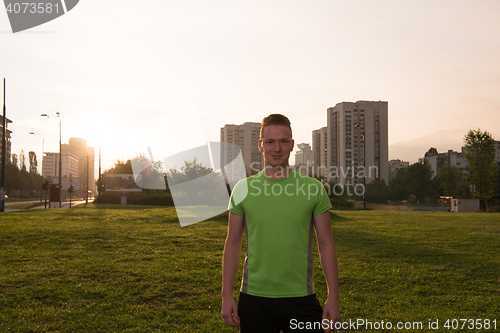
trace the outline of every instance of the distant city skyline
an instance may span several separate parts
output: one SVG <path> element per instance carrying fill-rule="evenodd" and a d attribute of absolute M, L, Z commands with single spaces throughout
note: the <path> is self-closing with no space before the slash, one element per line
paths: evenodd
<path fill-rule="evenodd" d="M 0 37 L 3 51 L 0 55 L 0 75 L 7 79 L 7 117 L 12 120 L 12 153 L 35 151 L 41 162 L 41 137 L 28 134 L 40 130 L 45 134 L 45 151 L 58 152 L 58 120 L 42 118 L 40 114 L 56 110 L 61 112 L 63 144 L 73 137 L 86 138 L 89 146 L 97 148 L 102 144 L 103 170 L 112 167 L 115 160 L 132 158 L 146 148 L 136 135 L 142 121 L 163 113 L 192 105 L 197 107 L 206 141 L 218 141 L 223 125 L 257 122 L 270 113 L 282 113 L 291 119 L 295 143 L 311 143 L 311 132 L 326 125 L 327 109 L 342 101 L 379 100 L 389 101 L 389 158 L 415 162 L 425 153 L 415 140 L 434 134 L 448 136 L 432 144 L 440 150 L 459 150 L 468 129 L 486 130 L 500 140 L 500 43 L 496 33 L 500 30 L 500 2 L 493 0 L 474 2 L 459 0 L 404 2 L 393 0 L 347 2 L 332 0 L 309 2 L 289 0 L 240 2 L 224 1 L 194 1 L 190 3 L 152 0 L 146 9 L 118 0 L 95 3 L 89 0 L 62 17 L 25 32 L 12 34 L 6 12 L 0 12 Z M 186 137 L 161 143 L 174 146 Z M 439 147 L 452 138 L 456 145 Z M 110 20 L 109 12 L 117 13 Z"/>

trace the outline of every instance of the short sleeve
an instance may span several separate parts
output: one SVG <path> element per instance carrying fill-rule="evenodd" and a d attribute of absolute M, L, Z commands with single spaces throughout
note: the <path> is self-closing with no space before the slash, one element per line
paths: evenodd
<path fill-rule="evenodd" d="M 332 207 L 329 196 L 328 195 L 324 186 L 321 185 L 322 191 L 319 191 L 319 193 L 316 199 L 316 206 L 313 212 L 313 215 L 318 215 L 325 212 L 326 211 L 330 210 Z"/>
<path fill-rule="evenodd" d="M 243 205 L 243 201 L 248 193 L 247 179 L 243 179 L 238 182 L 233 189 L 229 202 L 228 208 L 229 212 L 231 212 L 240 215 L 245 215 Z"/>

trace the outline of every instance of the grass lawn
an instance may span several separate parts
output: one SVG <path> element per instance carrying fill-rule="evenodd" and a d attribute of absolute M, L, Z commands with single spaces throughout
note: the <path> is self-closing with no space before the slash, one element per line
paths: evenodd
<path fill-rule="evenodd" d="M 70 209 L 35 210 L 7 213 L 0 216 L 0 332 L 238 332 L 235 328 L 226 327 L 220 315 L 221 260 L 227 225 L 227 214 L 208 221 L 181 228 L 173 208 L 106 206 L 105 211 L 98 205 L 89 204 Z M 332 230 L 338 253 L 342 322 L 362 319 L 374 322 L 422 322 L 423 329 L 397 330 L 394 326 L 391 332 L 429 331 L 428 322 L 439 320 L 439 328 L 431 332 L 475 331 L 500 332 L 500 215 L 481 213 L 449 213 L 378 211 L 334 211 L 332 215 Z M 443 328 L 446 319 L 490 319 L 490 330 L 471 329 L 457 330 Z M 326 301 L 326 287 L 316 251 L 315 256 L 316 291 L 321 302 Z"/>

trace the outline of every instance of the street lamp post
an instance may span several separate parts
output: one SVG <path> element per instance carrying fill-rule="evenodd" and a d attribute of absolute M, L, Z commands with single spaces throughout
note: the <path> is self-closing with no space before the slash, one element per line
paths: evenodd
<path fill-rule="evenodd" d="M 40 197 L 40 202 L 44 201 L 43 200 L 43 162 L 44 144 L 44 132 L 42 131 L 34 131 L 36 132 L 31 132 L 28 134 L 33 135 L 37 136 L 36 135 L 36 134 L 41 133 L 42 137 L 42 165 L 40 171 L 41 169 L 40 175 L 41 173 L 41 178 Z"/>
<path fill-rule="evenodd" d="M 61 200 L 62 194 L 62 152 L 61 131 L 61 116 L 59 111 L 52 111 L 48 114 L 41 114 L 42 118 L 44 116 L 48 118 L 49 118 L 50 113 L 55 112 L 59 119 L 59 191 L 60 189 L 59 198 L 59 208 L 61 208 L 61 204 L 62 198 Z"/>

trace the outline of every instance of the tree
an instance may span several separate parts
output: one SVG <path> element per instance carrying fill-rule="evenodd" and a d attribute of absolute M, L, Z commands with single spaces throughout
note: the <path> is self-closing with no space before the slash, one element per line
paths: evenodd
<path fill-rule="evenodd" d="M 409 196 L 409 195 L 408 191 L 404 182 L 404 177 L 406 169 L 401 168 L 397 171 L 395 179 L 394 179 L 389 182 L 388 189 L 388 199 L 391 200 L 397 201 L 402 200 L 407 200 Z"/>
<path fill-rule="evenodd" d="M 481 196 L 489 196 L 494 194 L 494 190 L 497 184 L 498 174 L 498 166 L 495 160 L 496 154 L 496 149 L 495 142 L 491 134 L 486 131 L 484 133 L 479 129 L 477 130 L 470 130 L 464 138 L 466 148 L 465 153 L 465 160 L 467 161 L 470 172 L 467 178 L 468 184 L 475 184 L 476 188 L 476 195 Z"/>
<path fill-rule="evenodd" d="M 104 170 L 104 174 L 131 174 L 133 173 L 131 165 L 131 160 L 123 161 L 118 159 L 115 163 L 114 167 L 111 168 L 105 171 Z"/>
<path fill-rule="evenodd" d="M 494 192 L 497 197 L 500 197 L 500 163 L 496 164 L 498 165 L 498 173 L 497 184 L 495 188 Z"/>
<path fill-rule="evenodd" d="M 429 164 L 424 161 L 424 163 L 418 162 L 413 164 L 409 166 L 405 173 L 403 177 L 403 181 L 407 190 L 410 195 L 412 194 L 416 196 L 417 200 L 424 200 L 425 198 L 429 198 L 437 196 L 435 189 L 435 185 L 432 179 L 433 173 L 431 168 Z"/>
<path fill-rule="evenodd" d="M 29 154 L 29 166 L 30 164 L 29 171 L 31 173 L 37 173 L 37 165 L 38 167 L 36 154 L 34 151 L 30 151 Z"/>
<path fill-rule="evenodd" d="M 186 182 L 200 177 L 209 174 L 214 171 L 210 168 L 209 168 L 198 162 L 196 158 L 191 161 L 184 161 L 184 165 L 180 169 L 180 170 L 172 168 L 168 171 L 167 175 L 172 184 L 173 185 Z"/>
<path fill-rule="evenodd" d="M 458 168 L 454 166 L 445 165 L 440 168 L 436 177 L 443 194 L 447 196 L 455 196 L 459 194 L 461 185 L 464 181 L 464 177 L 462 173 Z"/>
<path fill-rule="evenodd" d="M 425 157 L 435 156 L 439 154 L 436 148 L 432 147 L 425 153 Z"/>
<path fill-rule="evenodd" d="M 136 170 L 135 178 L 136 184 L 142 188 L 142 192 L 133 192 L 127 194 L 127 204 L 150 205 L 154 205 L 173 206 L 173 201 L 164 177 L 163 168 L 161 162 L 152 162 L 142 154 L 126 161 L 121 160 L 117 160 L 112 168 L 104 171 L 101 176 L 101 180 L 102 184 L 106 184 L 106 178 L 108 174 L 133 174 Z M 102 203 L 102 202 L 119 204 L 121 200 L 119 192 L 109 191 L 103 191 L 100 195 L 95 198 L 94 203 Z M 96 186 L 99 186 L 99 182 L 97 179 Z M 133 164 L 137 167 L 134 171 Z"/>
<path fill-rule="evenodd" d="M 41 175 L 37 173 L 28 173 L 27 170 L 21 170 L 14 164 L 9 162 L 6 166 L 6 189 L 7 193 L 14 193 L 15 190 L 20 190 L 23 196 L 27 194 L 29 196 L 34 194 L 34 192 L 40 190 Z M 17 161 L 17 156 L 15 160 Z"/>
<path fill-rule="evenodd" d="M 27 170 L 25 160 L 25 154 L 23 150 L 21 150 L 19 158 L 20 162 L 20 170 L 24 170 L 25 171 Z"/>
<path fill-rule="evenodd" d="M 331 202 L 333 209 L 351 209 L 355 206 L 351 196 L 349 196 L 347 192 L 344 188 L 334 181 L 331 181 L 324 185 Z M 325 177 L 320 176 L 322 180 Z"/>
<path fill-rule="evenodd" d="M 380 203 L 387 203 L 388 197 L 388 187 L 385 182 L 384 180 L 373 180 L 372 182 L 366 185 L 366 189 L 365 196 L 367 202 Z"/>
<path fill-rule="evenodd" d="M 18 168 L 18 159 L 17 154 L 12 154 L 11 156 L 12 162 L 11 162 L 14 167 L 17 168 Z"/>
<path fill-rule="evenodd" d="M 19 178 L 20 180 L 19 170 L 15 164 L 11 163 L 7 163 L 6 166 L 6 189 L 7 193 L 11 193 L 12 189 L 13 190 L 19 189 L 19 182 L 20 184 Z M 16 160 L 17 162 L 17 157 Z"/>
<path fill-rule="evenodd" d="M 101 179 L 102 184 L 106 184 L 106 174 L 134 174 L 132 164 L 136 165 L 138 170 L 139 169 L 143 170 L 139 176 L 140 180 L 138 185 L 146 189 L 165 189 L 165 182 L 161 162 L 155 162 L 151 163 L 149 159 L 143 155 L 139 155 L 126 161 L 119 160 L 115 161 L 115 165 L 111 168 L 102 172 Z M 161 182 L 160 186 L 158 186 L 158 178 Z M 96 186 L 98 186 L 98 180 L 96 180 Z"/>
<path fill-rule="evenodd" d="M 130 162 L 133 170 L 136 176 L 136 184 L 140 187 L 144 189 L 152 189 L 165 190 L 166 186 L 165 175 L 163 171 L 163 166 L 162 162 L 153 162 L 148 158 L 144 155 L 140 155 L 133 158 Z"/>
<path fill-rule="evenodd" d="M 225 191 L 225 185 L 221 180 L 220 176 L 211 169 L 198 162 L 196 157 L 191 161 L 185 160 L 183 165 L 180 169 L 172 168 L 167 172 L 168 185 L 173 194 L 178 195 L 181 191 L 187 194 L 192 204 L 210 201 L 212 193 L 217 193 L 217 190 Z M 181 185 L 183 186 L 177 186 L 174 193 L 172 186 Z M 192 181 L 197 180 L 196 183 Z"/>

